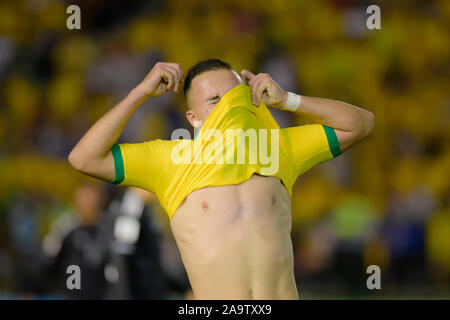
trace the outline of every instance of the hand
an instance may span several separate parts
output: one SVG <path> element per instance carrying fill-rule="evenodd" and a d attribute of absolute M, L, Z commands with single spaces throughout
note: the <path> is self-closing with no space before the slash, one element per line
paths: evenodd
<path fill-rule="evenodd" d="M 266 106 L 274 108 L 279 109 L 284 106 L 287 100 L 288 95 L 287 91 L 283 90 L 267 73 L 262 73 L 255 75 L 245 69 L 241 71 L 241 77 L 244 82 L 250 86 L 251 90 L 251 96 L 252 102 L 255 106 L 259 106 L 262 99 Z"/>
<path fill-rule="evenodd" d="M 138 86 L 137 89 L 142 92 L 145 96 L 150 97 L 158 97 L 163 95 L 172 89 L 176 92 L 178 92 L 179 84 L 184 81 L 184 74 L 178 63 L 173 63 L 157 62 L 152 69 Z"/>

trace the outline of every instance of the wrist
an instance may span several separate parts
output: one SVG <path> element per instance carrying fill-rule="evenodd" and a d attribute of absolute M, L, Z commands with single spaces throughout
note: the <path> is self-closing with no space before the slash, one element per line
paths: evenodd
<path fill-rule="evenodd" d="M 285 110 L 294 112 L 299 108 L 301 101 L 301 96 L 291 92 L 286 92 L 286 97 L 284 101 L 285 101 L 282 107 L 281 106 L 281 110 Z"/>
<path fill-rule="evenodd" d="M 138 85 L 138 86 L 131 90 L 130 95 L 139 100 L 143 99 L 147 100 L 146 99 L 150 98 L 150 96 L 143 88 Z"/>
<path fill-rule="evenodd" d="M 288 99 L 289 93 L 288 95 L 288 91 L 285 91 L 282 98 L 281 103 L 280 102 L 281 107 L 280 109 L 284 107 L 285 106 Z"/>
<path fill-rule="evenodd" d="M 126 97 L 124 101 L 126 101 L 125 106 L 126 104 L 127 108 L 131 108 L 132 112 L 134 112 L 139 109 L 142 104 L 149 98 L 141 88 L 137 87 L 133 89 L 132 89 Z"/>

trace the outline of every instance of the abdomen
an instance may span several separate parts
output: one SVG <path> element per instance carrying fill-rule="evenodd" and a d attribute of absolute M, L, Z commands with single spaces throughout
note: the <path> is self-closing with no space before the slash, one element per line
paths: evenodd
<path fill-rule="evenodd" d="M 291 220 L 290 201 L 288 194 L 277 178 L 254 175 L 251 179 L 237 185 L 204 188 L 191 193 L 172 218 L 171 225 L 196 297 L 208 299 L 266 299 L 275 299 L 287 288 L 292 291 L 295 286 L 293 279 L 293 268 L 292 247 L 290 237 Z"/>

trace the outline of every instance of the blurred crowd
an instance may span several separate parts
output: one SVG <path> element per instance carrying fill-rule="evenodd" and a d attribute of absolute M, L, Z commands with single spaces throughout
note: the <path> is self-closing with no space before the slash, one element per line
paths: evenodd
<path fill-rule="evenodd" d="M 367 140 L 333 160 L 313 168 L 298 179 L 292 198 L 295 271 L 301 297 L 450 297 L 450 149 L 449 42 L 450 2 L 445 0 L 356 1 L 352 0 L 203 1 L 199 0 L 74 1 L 52 0 L 1 0 L 0 5 L 0 298 L 78 298 L 65 289 L 66 265 L 83 260 L 90 276 L 84 298 L 166 298 L 189 297 L 189 287 L 179 254 L 170 231 L 168 218 L 153 195 L 94 181 L 77 173 L 67 163 L 68 153 L 88 128 L 139 83 L 157 61 L 178 62 L 184 71 L 200 60 L 215 57 L 230 63 L 238 72 L 243 68 L 256 72 L 267 72 L 286 90 L 306 95 L 337 99 L 368 109 L 375 114 L 375 130 Z M 157 138 L 168 139 L 175 128 L 190 128 L 184 116 L 186 106 L 182 94 L 170 94 L 147 101 L 131 120 L 118 142 L 140 142 Z M 72 3 L 81 7 L 81 30 L 68 30 L 66 9 Z M 368 30 L 366 9 L 372 3 L 381 7 L 381 30 Z M 366 267 L 377 264 L 381 270 L 381 290 L 368 290 Z M 282 128 L 309 122 L 287 112 L 274 110 L 273 114 Z"/>

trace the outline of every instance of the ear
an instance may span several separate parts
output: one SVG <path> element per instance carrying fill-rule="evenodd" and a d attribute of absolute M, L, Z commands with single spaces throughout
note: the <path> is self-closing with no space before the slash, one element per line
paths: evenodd
<path fill-rule="evenodd" d="M 193 110 L 192 109 L 188 109 L 190 110 L 186 111 L 186 117 L 189 122 L 192 126 L 193 127 L 195 127 L 195 125 L 194 125 L 197 120 L 197 118 Z"/>

